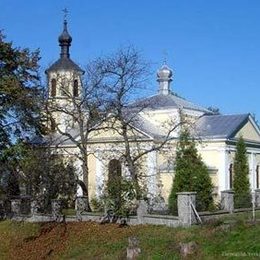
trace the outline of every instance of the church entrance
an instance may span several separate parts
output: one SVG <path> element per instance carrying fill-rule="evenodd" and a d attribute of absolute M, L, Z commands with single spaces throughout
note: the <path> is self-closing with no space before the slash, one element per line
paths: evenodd
<path fill-rule="evenodd" d="M 108 193 L 110 197 L 114 203 L 115 207 L 115 210 L 118 210 L 121 206 L 121 195 L 122 189 L 121 191 L 122 185 L 122 168 L 121 164 L 119 160 L 114 159 L 109 162 L 109 167 L 108 165 L 109 170 L 108 177 Z"/>

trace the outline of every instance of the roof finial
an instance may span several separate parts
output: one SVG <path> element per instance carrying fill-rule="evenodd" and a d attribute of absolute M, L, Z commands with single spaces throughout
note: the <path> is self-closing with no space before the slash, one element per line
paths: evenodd
<path fill-rule="evenodd" d="M 67 19 L 68 13 L 69 13 L 67 8 L 65 8 L 62 10 L 64 14 L 64 22 L 68 20 Z"/>
<path fill-rule="evenodd" d="M 163 65 L 166 65 L 168 60 L 168 53 L 166 49 L 164 49 L 163 52 Z"/>

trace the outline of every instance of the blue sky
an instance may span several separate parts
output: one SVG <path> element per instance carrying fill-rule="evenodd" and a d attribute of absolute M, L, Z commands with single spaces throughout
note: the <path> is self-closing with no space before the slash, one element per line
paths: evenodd
<path fill-rule="evenodd" d="M 71 58 L 83 67 L 88 61 L 100 55 L 109 53 L 121 46 L 132 44 L 142 51 L 145 58 L 152 63 L 152 70 L 154 74 L 148 92 L 152 94 L 157 92 L 156 69 L 162 65 L 165 50 L 168 54 L 168 64 L 174 71 L 172 90 L 187 99 L 201 105 L 218 107 L 222 113 L 251 113 L 256 114 L 256 118 L 260 121 L 260 0 L 166 0 L 162 1 L 146 0 L 101 0 L 97 1 L 77 0 L 47 0 L 43 1 L 27 0 L 0 0 L 0 26 L 6 35 L 8 40 L 12 40 L 16 46 L 27 47 L 32 49 L 40 48 L 42 58 L 41 63 L 42 71 L 59 57 L 59 49 L 57 38 L 61 31 L 63 15 L 61 10 L 66 6 L 69 10 L 69 30 L 73 38 L 71 53 Z"/>

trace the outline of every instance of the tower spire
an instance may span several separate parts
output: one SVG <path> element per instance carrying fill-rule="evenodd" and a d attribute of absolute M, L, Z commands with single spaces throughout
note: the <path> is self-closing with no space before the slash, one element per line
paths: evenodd
<path fill-rule="evenodd" d="M 68 58 L 70 57 L 69 50 L 70 45 L 71 47 L 72 38 L 68 32 L 67 25 L 67 20 L 68 10 L 66 8 L 62 11 L 64 12 L 63 31 L 59 37 L 58 39 L 60 47 L 61 47 L 61 52 L 60 54 L 61 58 Z"/>

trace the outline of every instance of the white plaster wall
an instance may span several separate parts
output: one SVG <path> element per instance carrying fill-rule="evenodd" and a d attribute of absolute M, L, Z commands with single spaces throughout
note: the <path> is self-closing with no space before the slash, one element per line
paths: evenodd
<path fill-rule="evenodd" d="M 100 152 L 96 154 L 96 197 L 99 198 L 102 196 L 105 183 L 105 172 L 104 165 L 101 158 L 100 153 Z"/>
<path fill-rule="evenodd" d="M 147 184 L 148 192 L 151 197 L 158 195 L 157 175 L 157 168 L 156 157 L 156 153 L 157 152 L 153 151 L 149 153 L 148 152 L 147 159 Z"/>

